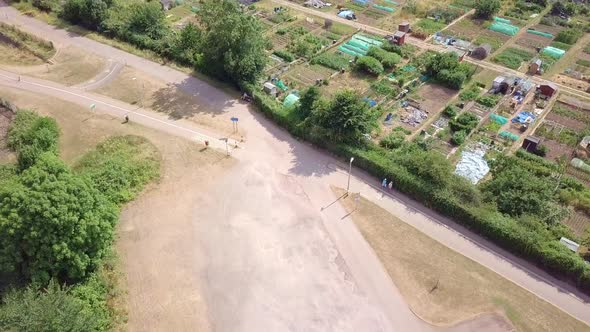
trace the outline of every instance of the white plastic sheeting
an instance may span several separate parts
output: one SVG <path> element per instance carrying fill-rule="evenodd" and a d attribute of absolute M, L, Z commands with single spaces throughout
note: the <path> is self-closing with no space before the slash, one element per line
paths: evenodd
<path fill-rule="evenodd" d="M 455 174 L 459 175 L 466 178 L 474 184 L 477 184 L 490 170 L 486 160 L 483 158 L 485 154 L 485 150 L 477 149 L 472 151 L 463 151 L 461 159 L 456 167 Z"/>

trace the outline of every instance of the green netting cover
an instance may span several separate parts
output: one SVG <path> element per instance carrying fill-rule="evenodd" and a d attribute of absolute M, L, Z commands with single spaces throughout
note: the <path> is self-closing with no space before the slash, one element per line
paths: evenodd
<path fill-rule="evenodd" d="M 501 131 L 503 132 L 500 132 L 499 136 L 515 141 L 518 140 L 519 136 L 512 133 L 505 131 Z"/>
<path fill-rule="evenodd" d="M 512 36 L 516 35 L 519 30 L 519 28 L 513 25 L 508 24 L 499 22 L 494 22 L 489 28 L 489 30 L 495 31 L 501 33 L 511 36 Z"/>
<path fill-rule="evenodd" d="M 384 0 L 385 2 L 393 5 L 400 5 L 396 2 L 391 0 Z"/>
<path fill-rule="evenodd" d="M 415 66 L 407 65 L 403 67 L 402 66 L 402 70 L 408 72 L 417 70 L 416 69 L 416 67 Z"/>
<path fill-rule="evenodd" d="M 491 120 L 496 123 L 499 124 L 503 125 L 507 123 L 508 121 L 508 119 L 502 116 L 495 114 L 491 114 L 490 117 Z"/>
<path fill-rule="evenodd" d="M 287 92 L 288 88 L 284 83 L 282 80 L 279 80 L 276 84 L 276 86 L 280 89 Z"/>
<path fill-rule="evenodd" d="M 364 54 L 358 53 L 354 51 L 349 48 L 345 47 L 345 45 L 342 45 L 338 47 L 339 50 L 344 53 L 353 56 L 361 56 Z"/>
<path fill-rule="evenodd" d="M 366 43 L 378 46 L 382 46 L 382 42 L 378 40 L 373 39 L 362 35 L 357 34 L 353 36 L 352 39 L 360 40 Z"/>
<path fill-rule="evenodd" d="M 358 40 L 351 40 L 346 43 L 348 45 L 350 45 L 360 49 L 367 50 L 369 49 L 370 45 L 368 45 L 368 44 Z"/>
<path fill-rule="evenodd" d="M 373 4 L 373 6 L 374 8 L 389 12 L 390 12 L 390 13 L 395 11 L 395 9 L 390 7 L 384 6 Z"/>
<path fill-rule="evenodd" d="M 550 46 L 547 47 L 545 47 L 542 51 L 542 53 L 550 56 L 556 59 L 562 58 L 566 51 Z"/>
<path fill-rule="evenodd" d="M 532 29 L 528 29 L 527 32 L 533 34 L 552 39 L 554 36 L 552 34 L 540 31 L 539 31 Z"/>
<path fill-rule="evenodd" d="M 348 43 L 345 44 L 341 46 L 343 47 L 358 54 L 359 55 L 366 55 L 367 52 L 368 51 L 360 48 L 358 48 Z"/>
<path fill-rule="evenodd" d="M 298 102 L 300 98 L 296 95 L 294 94 L 290 94 L 284 99 L 283 106 L 289 108 L 294 107 L 297 102 Z"/>
<path fill-rule="evenodd" d="M 511 22 L 510 20 L 503 18 L 497 17 L 497 16 L 492 19 L 496 22 L 498 22 L 508 24 L 512 23 Z"/>

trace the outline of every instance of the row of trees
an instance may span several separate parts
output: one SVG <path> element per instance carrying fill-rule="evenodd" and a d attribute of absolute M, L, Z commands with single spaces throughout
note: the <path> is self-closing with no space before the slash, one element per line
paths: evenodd
<path fill-rule="evenodd" d="M 267 59 L 264 50 L 267 43 L 260 22 L 255 18 L 242 12 L 236 0 L 207 0 L 202 2 L 197 15 L 199 26 L 190 23 L 179 32 L 172 30 L 165 19 L 165 15 L 158 1 L 134 2 L 111 0 L 66 0 L 61 7 L 57 5 L 51 6 L 65 20 L 131 43 L 141 48 L 151 50 L 167 58 L 195 68 L 218 78 L 231 81 L 236 84 L 255 81 L 265 67 Z"/>

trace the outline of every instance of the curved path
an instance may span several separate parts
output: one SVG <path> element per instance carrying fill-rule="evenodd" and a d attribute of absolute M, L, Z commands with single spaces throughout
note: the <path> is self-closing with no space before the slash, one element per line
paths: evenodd
<path fill-rule="evenodd" d="M 345 210 L 338 205 L 321 212 L 321 207 L 334 200 L 329 184 L 344 184 L 346 175 L 335 170 L 336 160 L 293 139 L 285 132 L 223 91 L 201 80 L 113 48 L 49 26 L 30 18 L 21 16 L 11 7 L 0 8 L 0 18 L 5 12 L 10 22 L 18 24 L 25 29 L 63 44 L 75 44 L 99 55 L 122 62 L 172 84 L 191 94 L 202 103 L 211 105 L 222 111 L 225 117 L 239 116 L 241 125 L 248 128 L 249 138 L 243 149 L 234 150 L 234 154 L 241 162 L 239 171 L 229 177 L 229 188 L 247 188 L 259 186 L 261 198 L 285 197 L 276 204 L 288 204 L 285 208 L 294 217 L 282 227 L 266 229 L 270 238 L 282 239 L 284 231 L 299 227 L 318 233 L 311 247 L 294 247 L 304 252 L 288 250 L 281 254 L 305 266 L 314 262 L 313 270 L 318 275 L 302 274 L 309 283 L 296 279 L 275 280 L 275 275 L 291 265 L 275 265 L 259 271 L 263 275 L 257 275 L 246 266 L 236 265 L 231 278 L 218 281 L 222 283 L 243 285 L 244 291 L 261 288 L 262 293 L 296 295 L 289 303 L 271 303 L 276 308 L 258 307 L 262 303 L 243 292 L 238 292 L 212 309 L 212 316 L 223 315 L 224 310 L 230 310 L 242 320 L 237 323 L 226 325 L 222 330 L 243 330 L 254 318 L 249 313 L 260 313 L 264 318 L 259 327 L 284 326 L 294 328 L 298 322 L 319 330 L 329 325 L 333 330 L 410 331 L 428 330 L 432 329 L 413 315 L 370 248 L 350 221 L 339 221 Z M 375 180 L 355 170 L 353 185 L 378 204 L 384 206 L 405 221 L 417 227 L 439 241 L 504 276 L 586 323 L 590 322 L 590 307 L 587 303 L 588 297 L 578 294 L 576 290 L 429 210 L 397 194 L 390 200 L 375 200 L 375 189 L 369 187 Z M 132 119 L 147 126 L 192 138 L 199 137 L 220 138 L 187 121 L 181 120 L 174 121 L 154 113 L 136 109 L 129 105 L 101 96 L 26 77 L 19 82 L 17 76 L 0 72 L 0 84 L 60 98 L 88 107 L 91 103 L 97 104 L 97 111 L 121 116 L 127 112 L 134 112 Z M 228 222 L 222 226 L 234 231 L 240 230 L 240 220 L 261 220 L 284 217 L 267 215 L 273 205 L 251 210 L 257 203 L 256 197 L 237 192 L 232 193 L 234 201 L 210 202 L 214 204 L 242 204 L 249 213 L 249 218 L 237 218 L 225 205 L 221 205 L 222 215 L 210 215 L 212 221 L 222 217 Z M 260 239 L 254 233 L 251 240 L 238 247 L 245 253 L 260 255 Z M 275 314 L 277 310 L 291 313 L 292 317 L 264 316 L 269 310 Z M 212 292 L 211 301 L 231 295 Z M 210 261 L 206 267 L 215 272 L 215 261 Z M 203 246 L 213 252 L 213 244 L 205 242 Z M 254 266 L 271 263 L 266 261 L 253 261 Z M 243 258 L 248 256 L 235 256 L 236 264 Z M 346 315 L 357 320 L 342 321 Z M 325 254 L 324 259 L 318 259 L 317 252 Z M 323 326 L 318 322 L 319 318 L 326 318 Z M 226 258 L 237 253 L 228 251 Z M 321 282 L 322 277 L 334 283 Z M 273 325 L 279 321 L 288 325 Z M 272 242 L 269 247 L 282 245 Z M 323 314 L 318 318 L 316 311 Z"/>
<path fill-rule="evenodd" d="M 108 67 L 103 70 L 100 74 L 90 80 L 81 83 L 75 86 L 80 89 L 87 90 L 93 90 L 101 87 L 109 83 L 114 79 L 115 79 L 119 72 L 124 68 L 124 64 L 120 62 L 110 59 L 106 61 L 108 62 Z"/>

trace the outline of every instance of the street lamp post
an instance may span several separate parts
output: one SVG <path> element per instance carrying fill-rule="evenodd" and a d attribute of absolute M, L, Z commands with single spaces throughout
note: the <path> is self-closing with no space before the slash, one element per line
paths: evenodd
<path fill-rule="evenodd" d="M 354 157 L 352 157 L 350 158 L 349 167 L 348 177 L 347 188 L 347 193 L 349 192 L 350 184 L 351 171 L 352 163 L 354 159 Z"/>

